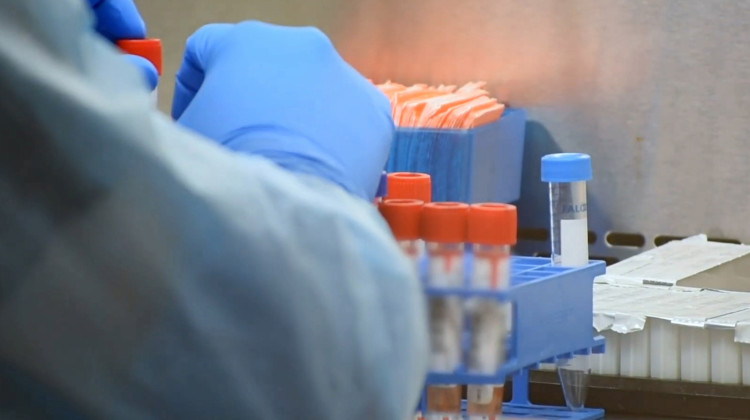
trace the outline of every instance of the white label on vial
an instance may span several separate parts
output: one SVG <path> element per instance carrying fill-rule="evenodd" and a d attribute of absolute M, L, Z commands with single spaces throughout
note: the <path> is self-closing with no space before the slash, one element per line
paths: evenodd
<path fill-rule="evenodd" d="M 461 336 L 463 321 L 463 313 L 460 299 L 455 297 L 439 298 L 431 298 L 429 302 L 431 351 L 430 368 L 435 371 L 442 372 L 452 372 L 457 368 L 461 360 Z"/>
<path fill-rule="evenodd" d="M 493 289 L 502 290 L 509 287 L 510 269 L 509 258 L 500 258 L 493 260 L 486 258 L 475 258 L 471 286 L 478 289 Z M 493 277 L 493 268 L 496 272 Z"/>
<path fill-rule="evenodd" d="M 485 374 L 494 374 L 499 367 L 500 361 L 500 351 L 502 341 L 504 338 L 504 333 L 506 321 L 503 319 L 506 312 L 500 303 L 493 300 L 487 300 L 485 301 L 475 301 L 471 311 L 472 331 L 471 343 L 469 353 L 469 369 L 474 372 Z"/>
<path fill-rule="evenodd" d="M 569 220 L 561 220 L 561 266 L 574 267 L 584 266 L 588 264 L 588 242 L 587 219 L 573 219 Z"/>
<path fill-rule="evenodd" d="M 494 385 L 469 385 L 467 388 L 467 398 L 468 402 L 478 404 L 487 404 L 491 403 L 494 395 Z"/>
<path fill-rule="evenodd" d="M 458 287 L 462 286 L 464 282 L 463 255 L 459 254 L 456 255 L 432 256 L 429 260 L 429 277 L 430 285 L 434 287 Z"/>

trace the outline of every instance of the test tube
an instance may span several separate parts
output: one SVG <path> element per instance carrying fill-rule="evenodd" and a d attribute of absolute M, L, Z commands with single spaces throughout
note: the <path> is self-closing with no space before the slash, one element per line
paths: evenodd
<path fill-rule="evenodd" d="M 464 245 L 466 238 L 469 206 L 462 203 L 443 202 L 427 204 L 423 207 L 420 222 L 420 233 L 425 242 L 429 260 L 428 269 L 428 284 L 433 287 L 444 288 L 458 288 L 464 285 Z M 463 310 L 460 296 L 432 296 L 428 301 L 431 351 L 430 356 L 430 371 L 452 373 L 460 366 L 462 356 L 461 345 L 463 326 Z M 456 384 L 427 386 L 427 419 L 452 420 L 461 418 L 461 386 Z"/>
<path fill-rule="evenodd" d="M 510 287 L 510 247 L 516 243 L 517 235 L 517 207 L 506 204 L 484 203 L 471 205 L 469 213 L 467 238 L 473 244 L 474 258 L 474 266 L 471 279 L 471 287 L 475 289 L 490 290 L 502 290 Z M 477 298 L 466 301 L 471 320 L 472 330 L 468 361 L 468 368 L 471 372 L 490 375 L 495 374 L 506 360 L 506 341 L 512 326 L 512 316 L 511 305 L 506 302 L 500 302 L 493 298 Z M 468 385 L 467 390 L 469 420 L 493 420 L 502 410 L 504 382 L 496 385 Z"/>
<path fill-rule="evenodd" d="M 152 38 L 150 39 L 131 39 L 121 40 L 117 42 L 117 46 L 125 53 L 142 57 L 150 61 L 156 68 L 159 76 L 161 77 L 163 70 L 163 54 L 162 41 L 159 39 Z M 156 106 L 158 102 L 158 85 L 152 93 L 152 101 L 154 106 Z"/>
<path fill-rule="evenodd" d="M 414 199 L 423 201 L 425 204 L 431 202 L 432 194 L 432 187 L 430 175 L 425 173 L 409 172 L 393 172 L 388 174 L 388 186 L 387 199 Z M 417 241 L 418 253 L 423 256 L 425 252 L 424 241 L 420 240 Z"/>
<path fill-rule="evenodd" d="M 592 179 L 592 168 L 590 155 L 580 153 L 559 153 L 547 155 L 542 158 L 542 180 L 549 183 L 551 258 L 552 265 L 571 267 L 584 266 L 588 264 L 588 234 L 586 182 Z M 567 407 L 574 410 L 582 408 L 585 402 L 590 371 L 590 361 L 588 356 L 578 356 L 571 358 L 563 358 L 557 361 L 558 373 Z"/>
<path fill-rule="evenodd" d="M 559 153 L 547 155 L 542 158 L 542 181 L 549 183 L 551 258 L 553 265 L 559 265 L 571 267 L 584 266 L 588 264 L 588 236 L 586 182 L 592 178 L 592 172 L 591 159 L 589 155 L 578 153 Z"/>
<path fill-rule="evenodd" d="M 394 236 L 402 250 L 411 261 L 415 271 L 417 270 L 420 256 L 419 236 L 419 229 L 420 217 L 424 203 L 420 200 L 402 199 L 389 199 L 382 202 L 379 206 L 379 210 L 389 225 Z"/>
<path fill-rule="evenodd" d="M 393 172 L 388 175 L 388 199 L 417 199 L 429 204 L 432 201 L 431 180 L 430 174 L 411 172 Z"/>

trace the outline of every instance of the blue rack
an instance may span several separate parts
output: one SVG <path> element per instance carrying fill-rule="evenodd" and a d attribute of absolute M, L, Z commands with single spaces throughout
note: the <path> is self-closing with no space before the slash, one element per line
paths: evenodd
<path fill-rule="evenodd" d="M 576 268 L 552 266 L 549 258 L 513 257 L 511 265 L 511 287 L 505 291 L 472 290 L 467 287 L 450 289 L 423 288 L 427 296 L 455 295 L 465 297 L 485 297 L 513 303 L 513 327 L 508 348 L 508 359 L 495 375 L 482 375 L 469 372 L 462 364 L 452 373 L 429 372 L 426 384 L 503 384 L 508 375 L 513 375 L 513 400 L 503 406 L 503 412 L 515 416 L 532 416 L 540 418 L 593 419 L 603 418 L 604 410 L 594 409 L 569 410 L 565 407 L 532 406 L 528 397 L 528 372 L 542 363 L 553 363 L 560 359 L 568 359 L 574 356 L 605 352 L 604 337 L 592 337 L 593 299 L 593 278 L 605 273 L 605 263 L 600 261 L 592 261 L 587 266 Z M 472 271 L 472 254 L 467 252 L 466 267 L 466 287 Z"/>
<path fill-rule="evenodd" d="M 516 201 L 520 198 L 520 190 L 526 119 L 526 112 L 522 109 L 507 109 L 498 121 L 470 130 L 454 130 L 411 128 L 399 128 L 396 133 L 386 168 L 388 172 L 418 172 L 431 174 L 433 189 L 433 201 L 455 201 L 471 203 L 482 202 L 501 202 L 508 203 Z"/>

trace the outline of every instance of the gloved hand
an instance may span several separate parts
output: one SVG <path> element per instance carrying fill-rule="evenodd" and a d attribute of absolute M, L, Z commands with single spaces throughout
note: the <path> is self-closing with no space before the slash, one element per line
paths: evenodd
<path fill-rule="evenodd" d="M 103 36 L 113 43 L 123 39 L 143 39 L 146 35 L 146 26 L 135 5 L 133 0 L 88 0 L 90 5 L 96 16 L 96 30 Z M 132 55 L 125 55 L 126 59 L 141 70 L 150 88 L 155 89 L 158 83 L 158 73 L 156 67 L 149 61 L 141 57 Z"/>
<path fill-rule="evenodd" d="M 265 157 L 291 171 L 319 176 L 340 185 L 350 192 L 368 200 L 373 199 L 389 150 L 394 130 L 388 99 L 341 58 L 328 38 L 316 28 L 292 28 L 251 21 L 237 24 L 214 24 L 203 27 L 188 39 L 184 60 L 177 76 L 172 115 L 180 123 L 236 151 Z"/>

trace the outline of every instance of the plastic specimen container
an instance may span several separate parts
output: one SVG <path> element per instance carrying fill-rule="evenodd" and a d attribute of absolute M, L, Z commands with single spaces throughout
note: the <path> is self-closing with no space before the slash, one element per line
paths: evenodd
<path fill-rule="evenodd" d="M 469 208 L 467 204 L 453 202 L 427 203 L 422 209 L 420 220 L 420 235 L 426 244 L 428 264 L 426 280 L 430 286 L 439 289 L 448 289 L 460 287 L 464 284 L 464 246 L 466 239 Z M 428 296 L 428 303 L 430 338 L 430 367 L 432 371 L 449 373 L 455 371 L 461 365 L 463 353 L 462 344 L 464 322 L 463 301 L 459 296 L 444 296 Z M 444 384 L 435 384 L 428 387 L 426 412 L 427 416 L 459 416 L 461 412 L 461 382 Z"/>
<path fill-rule="evenodd" d="M 551 257 L 554 264 L 568 266 L 582 266 L 588 264 L 588 238 L 586 182 L 592 179 L 592 169 L 590 156 L 582 153 L 558 153 L 544 156 L 541 163 L 542 181 L 549 184 L 550 225 Z"/>
<path fill-rule="evenodd" d="M 470 288 L 480 290 L 507 290 L 510 286 L 510 247 L 517 242 L 517 209 L 513 205 L 494 203 L 473 204 L 469 210 L 467 241 L 473 245 L 474 264 L 469 284 Z M 476 297 L 465 301 L 471 322 L 471 340 L 468 353 L 468 369 L 473 372 L 493 375 L 506 360 L 507 352 L 505 344 L 512 329 L 512 309 L 510 303 L 491 298 Z M 493 416 L 502 410 L 502 401 L 504 381 L 497 384 L 467 385 L 467 411 L 470 416 Z"/>
<path fill-rule="evenodd" d="M 550 233 L 552 262 L 556 265 L 576 267 L 588 265 L 588 235 L 586 182 L 592 178 L 591 158 L 587 155 L 578 153 L 560 153 L 543 156 L 541 164 L 541 181 L 549 183 Z M 584 405 L 590 369 L 590 359 L 586 356 L 580 356 L 573 360 L 562 359 L 557 363 L 558 373 L 568 407 L 572 409 L 581 409 Z"/>
<path fill-rule="evenodd" d="M 419 242 L 420 234 L 419 229 L 421 212 L 424 205 L 423 201 L 410 199 L 388 199 L 379 204 L 379 209 L 382 215 L 389 225 L 394 236 L 402 250 L 412 263 L 415 270 L 418 270 L 418 262 L 421 255 L 421 247 Z"/>

